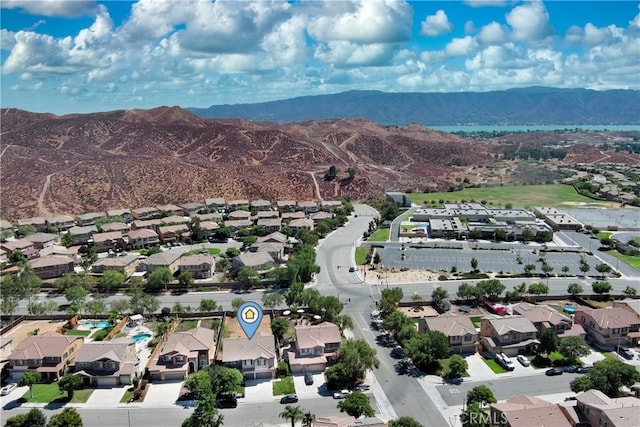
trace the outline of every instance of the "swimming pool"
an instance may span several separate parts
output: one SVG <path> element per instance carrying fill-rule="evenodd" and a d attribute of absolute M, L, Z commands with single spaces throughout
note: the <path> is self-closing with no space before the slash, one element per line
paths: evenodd
<path fill-rule="evenodd" d="M 84 323 L 84 326 L 90 329 L 97 328 L 106 328 L 110 326 L 110 322 L 106 321 L 99 321 L 95 322 L 88 322 Z"/>
<path fill-rule="evenodd" d="M 152 334 L 148 333 L 140 333 L 129 337 L 132 339 L 136 342 L 140 342 L 152 337 Z"/>

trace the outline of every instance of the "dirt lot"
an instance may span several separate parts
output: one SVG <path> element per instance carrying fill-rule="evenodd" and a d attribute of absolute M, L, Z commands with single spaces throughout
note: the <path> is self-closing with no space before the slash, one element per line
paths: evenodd
<path fill-rule="evenodd" d="M 225 337 L 229 338 L 238 337 L 246 337 L 236 317 L 233 318 L 227 317 L 225 328 Z M 259 327 L 256 333 L 272 334 L 269 315 L 265 314 Z"/>
<path fill-rule="evenodd" d="M 54 321 L 38 320 L 36 321 L 28 321 L 22 322 L 2 337 L 3 343 L 10 339 L 13 339 L 14 348 L 27 336 L 33 333 L 34 330 L 38 329 L 38 334 L 42 334 L 48 331 L 55 331 L 63 326 L 67 321 Z"/>

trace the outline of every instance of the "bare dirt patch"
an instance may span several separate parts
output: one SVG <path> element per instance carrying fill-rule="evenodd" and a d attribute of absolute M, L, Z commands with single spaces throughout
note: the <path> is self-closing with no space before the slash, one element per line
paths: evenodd
<path fill-rule="evenodd" d="M 225 328 L 225 337 L 231 338 L 240 337 L 246 337 L 246 335 L 242 329 L 239 323 L 237 318 L 232 318 L 228 317 L 226 321 Z M 264 315 L 261 323 L 256 333 L 268 334 L 272 334 L 271 327 L 271 320 L 268 315 Z"/>
<path fill-rule="evenodd" d="M 403 271 L 397 270 L 388 270 L 384 271 L 381 269 L 372 270 L 367 271 L 366 279 L 367 283 L 374 284 L 396 284 L 420 282 L 433 281 L 438 280 L 438 274 L 429 271 L 417 270 L 407 270 Z"/>
<path fill-rule="evenodd" d="M 30 335 L 33 335 L 35 330 L 38 330 L 37 334 L 41 335 L 42 334 L 49 331 L 56 331 L 64 325 L 67 321 L 52 321 L 39 320 L 35 321 L 25 321 L 21 323 L 6 334 L 1 337 L 3 344 L 12 338 L 14 347 L 14 348 L 25 338 Z"/>

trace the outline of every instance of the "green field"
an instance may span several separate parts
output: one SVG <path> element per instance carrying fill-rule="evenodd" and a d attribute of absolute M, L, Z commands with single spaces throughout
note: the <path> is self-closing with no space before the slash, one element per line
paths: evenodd
<path fill-rule="evenodd" d="M 423 204 L 426 200 L 429 204 L 433 200 L 437 204 L 440 199 L 446 202 L 474 201 L 479 203 L 484 201 L 490 206 L 503 206 L 510 202 L 514 207 L 527 207 L 532 208 L 537 206 L 556 207 L 569 206 L 573 203 L 586 203 L 590 206 L 607 206 L 607 202 L 597 201 L 578 194 L 572 186 L 560 184 L 546 185 L 516 186 L 469 188 L 456 192 L 434 193 L 415 193 L 407 194 L 414 204 Z"/>
<path fill-rule="evenodd" d="M 385 242 L 389 239 L 390 229 L 386 228 L 381 228 L 383 229 L 378 229 L 374 231 L 374 232 L 367 240 L 371 242 Z"/>
<path fill-rule="evenodd" d="M 221 250 L 217 248 L 207 248 L 205 249 L 198 249 L 186 252 L 182 254 L 182 256 L 197 255 L 203 253 L 207 253 L 214 256 L 221 254 Z"/>
<path fill-rule="evenodd" d="M 27 402 L 38 403 L 62 402 L 66 402 L 67 397 L 67 393 L 61 391 L 56 383 L 52 383 L 48 384 L 34 384 L 32 389 L 33 391 L 33 398 L 28 390 L 23 396 Z M 71 401 L 73 403 L 85 403 L 93 391 L 93 389 L 82 389 L 74 391 L 74 395 Z"/>
<path fill-rule="evenodd" d="M 500 366 L 495 360 L 491 359 L 483 359 L 484 361 L 490 368 L 493 372 L 498 374 L 502 373 L 506 373 L 507 371 Z"/>
<path fill-rule="evenodd" d="M 287 376 L 278 381 L 273 381 L 273 395 L 275 396 L 293 394 L 295 393 L 295 388 L 292 376 Z"/>
<path fill-rule="evenodd" d="M 355 253 L 355 257 L 356 263 L 357 265 L 361 265 L 365 264 L 366 260 L 366 256 L 369 251 L 369 248 L 361 247 L 357 247 Z"/>
<path fill-rule="evenodd" d="M 608 254 L 616 257 L 617 258 L 639 270 L 640 270 L 640 256 L 634 256 L 626 255 L 619 253 L 617 250 L 607 251 Z"/>

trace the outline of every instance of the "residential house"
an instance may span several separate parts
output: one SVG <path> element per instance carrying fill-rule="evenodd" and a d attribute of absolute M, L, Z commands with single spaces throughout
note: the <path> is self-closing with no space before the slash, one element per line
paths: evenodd
<path fill-rule="evenodd" d="M 179 263 L 180 272 L 189 272 L 194 279 L 206 279 L 211 278 L 214 270 L 215 260 L 212 255 L 198 254 L 199 255 L 184 256 L 180 258 Z"/>
<path fill-rule="evenodd" d="M 293 220 L 298 219 L 306 218 L 306 216 L 304 212 L 300 211 L 297 211 L 293 212 L 283 212 L 281 216 L 281 219 L 285 222 L 289 222 Z"/>
<path fill-rule="evenodd" d="M 73 247 L 67 248 L 63 246 L 57 245 L 53 245 L 47 247 L 40 250 L 40 257 L 51 255 L 59 255 L 68 257 L 74 261 L 74 263 L 79 260 L 78 251 L 79 247 Z"/>
<path fill-rule="evenodd" d="M 191 221 L 190 217 L 188 217 L 177 215 L 172 215 L 170 216 L 164 217 L 159 220 L 160 221 L 160 225 L 168 225 L 187 224 Z"/>
<path fill-rule="evenodd" d="M 109 232 L 97 233 L 93 235 L 93 243 L 95 248 L 97 252 L 108 252 L 109 250 L 114 251 L 118 248 L 124 249 L 125 245 L 123 236 L 120 231 L 115 231 L 113 232 Z"/>
<path fill-rule="evenodd" d="M 41 256 L 30 261 L 30 264 L 35 274 L 42 279 L 50 279 L 64 276 L 65 274 L 74 272 L 74 260 L 68 256 L 58 255 L 44 255 L 46 256 Z"/>
<path fill-rule="evenodd" d="M 553 329 L 560 340 L 570 336 L 578 336 L 585 337 L 586 333 L 581 325 L 573 322 L 571 318 L 562 314 L 553 308 L 546 305 L 536 305 L 526 302 L 522 302 L 512 307 L 514 314 L 523 315 L 531 321 L 537 329 L 539 334 L 548 329 Z"/>
<path fill-rule="evenodd" d="M 314 228 L 314 223 L 312 219 L 306 218 L 302 218 L 300 219 L 295 219 L 290 221 L 288 226 L 294 234 L 301 230 L 312 231 Z"/>
<path fill-rule="evenodd" d="M 232 200 L 227 203 L 227 211 L 232 212 L 236 210 L 248 210 L 249 208 L 249 201 L 245 199 L 239 199 L 235 200 Z"/>
<path fill-rule="evenodd" d="M 155 207 L 143 207 L 137 208 L 132 210 L 132 215 L 134 219 L 141 220 L 147 220 L 151 219 L 160 218 L 162 212 Z"/>
<path fill-rule="evenodd" d="M 189 226 L 185 224 L 179 224 L 175 225 L 162 226 L 158 228 L 158 234 L 160 241 L 164 244 L 171 242 L 181 241 L 185 238 L 189 236 Z"/>
<path fill-rule="evenodd" d="M 258 211 L 255 218 L 258 220 L 265 219 L 280 219 L 279 212 L 274 210 L 266 210 L 262 211 Z"/>
<path fill-rule="evenodd" d="M 166 205 L 157 206 L 157 208 L 160 212 L 162 217 L 177 215 L 182 212 L 182 208 L 181 207 L 174 204 L 164 204 Z"/>
<path fill-rule="evenodd" d="M 32 335 L 28 336 L 15 346 L 15 350 L 11 354 L 8 359 L 9 363 L 9 371 L 13 379 L 20 379 L 25 372 L 30 371 L 35 371 L 39 372 L 44 380 L 57 380 L 66 373 L 67 362 L 74 359 L 76 354 L 82 346 L 84 342 L 84 337 L 63 335 L 57 333 L 52 331 L 48 331 L 38 335 Z"/>
<path fill-rule="evenodd" d="M 17 228 L 26 227 L 33 227 L 39 232 L 43 232 L 47 231 L 47 225 L 46 220 L 42 217 L 34 217 L 30 218 L 20 219 L 17 222 Z"/>
<path fill-rule="evenodd" d="M 250 267 L 257 271 L 268 270 L 277 266 L 276 263 L 269 253 L 265 252 L 246 252 L 232 259 L 232 268 L 236 271 L 240 270 L 244 267 Z"/>
<path fill-rule="evenodd" d="M 316 202 L 312 201 L 299 201 L 297 205 L 298 210 L 303 212 L 307 215 L 318 212 L 318 206 Z"/>
<path fill-rule="evenodd" d="M 420 332 L 437 331 L 443 333 L 448 339 L 453 353 L 460 354 L 470 354 L 475 352 L 477 343 L 479 342 L 479 337 L 475 327 L 471 321 L 469 316 L 459 315 L 451 313 L 446 313 L 436 317 L 419 318 L 418 331 Z"/>
<path fill-rule="evenodd" d="M 98 274 L 102 274 L 107 270 L 115 270 L 124 274 L 124 276 L 128 278 L 134 274 L 140 262 L 137 254 L 128 254 L 122 256 L 102 258 L 98 259 L 91 267 L 92 272 Z"/>
<path fill-rule="evenodd" d="M 628 336 L 630 332 L 638 332 L 640 325 L 640 321 L 636 315 L 629 311 L 621 307 L 610 307 L 597 309 L 593 309 L 585 307 L 579 307 L 576 311 L 573 319 L 585 329 L 587 335 L 586 339 L 597 346 L 608 348 L 621 344 L 627 344 Z"/>
<path fill-rule="evenodd" d="M 490 404 L 490 425 L 498 427 L 523 427 L 540 426 L 571 427 L 575 426 L 569 420 L 561 406 L 541 399 L 534 396 L 524 395 L 520 395 L 499 403 Z"/>
<path fill-rule="evenodd" d="M 127 235 L 128 241 L 129 246 L 133 249 L 139 249 L 152 247 L 160 244 L 159 236 L 155 231 L 148 229 L 143 228 L 129 231 Z"/>
<path fill-rule="evenodd" d="M 159 352 L 158 357 L 151 360 L 149 364 L 148 369 L 150 376 L 153 380 L 182 380 L 186 379 L 187 375 L 197 371 L 203 367 L 209 365 L 213 358 L 215 353 L 214 330 L 202 327 L 198 327 L 184 332 L 174 332 L 170 334 Z"/>
<path fill-rule="evenodd" d="M 537 330 L 531 321 L 523 316 L 506 316 L 488 315 L 481 318 L 481 341 L 484 349 L 492 354 L 504 353 L 510 356 L 514 356 L 520 353 L 533 351 L 539 342 L 536 338 Z"/>
<path fill-rule="evenodd" d="M 68 232 L 73 238 L 73 245 L 82 245 L 87 244 L 91 241 L 93 234 L 97 233 L 98 231 L 95 225 L 89 226 L 74 226 L 69 228 Z"/>
<path fill-rule="evenodd" d="M 200 227 L 203 231 L 205 237 L 212 237 L 220 227 L 218 223 L 211 221 L 203 221 L 201 222 L 200 223 Z"/>
<path fill-rule="evenodd" d="M 318 212 L 310 215 L 310 219 L 313 221 L 314 227 L 320 221 L 332 219 L 333 215 L 330 213 L 324 211 L 320 211 Z"/>
<path fill-rule="evenodd" d="M 12 223 L 9 221 L 4 219 L 0 219 L 0 232 L 7 230 L 12 231 L 13 231 L 14 227 Z"/>
<path fill-rule="evenodd" d="M 268 334 L 261 334 L 257 333 L 250 340 L 246 337 L 224 338 L 223 345 L 222 361 L 224 365 L 236 368 L 240 370 L 245 378 L 249 379 L 270 378 L 274 378 L 277 367 L 277 353 L 275 347 L 275 336 Z"/>
<path fill-rule="evenodd" d="M 126 234 L 130 228 L 129 225 L 121 222 L 110 222 L 108 223 L 102 224 L 99 228 L 101 232 L 106 232 L 104 233 L 120 231 L 122 234 Z"/>
<path fill-rule="evenodd" d="M 576 406 L 586 419 L 588 424 L 581 424 L 586 425 L 605 427 L 628 427 L 640 425 L 640 399 L 633 397 L 610 398 L 600 391 L 592 389 L 578 395 Z"/>
<path fill-rule="evenodd" d="M 57 235 L 49 233 L 38 232 L 25 237 L 25 239 L 33 243 L 36 250 L 41 250 L 47 247 L 53 246 L 53 244 L 57 241 L 58 237 Z"/>
<path fill-rule="evenodd" d="M 205 199 L 205 204 L 207 208 L 213 209 L 218 212 L 221 213 L 225 211 L 226 211 L 227 207 L 226 200 L 223 198 L 209 198 Z"/>
<path fill-rule="evenodd" d="M 183 215 L 188 216 L 192 216 L 197 214 L 204 210 L 206 207 L 203 203 L 195 202 L 189 202 L 191 203 L 186 203 L 179 205 L 181 206 Z"/>
<path fill-rule="evenodd" d="M 157 232 L 159 227 L 164 223 L 159 219 L 150 219 L 146 220 L 134 220 L 131 225 L 131 230 L 146 229 L 151 230 Z"/>
<path fill-rule="evenodd" d="M 258 237 L 257 240 L 258 243 L 280 243 L 284 245 L 287 243 L 288 239 L 286 235 L 280 232 L 273 232 L 265 236 Z"/>
<path fill-rule="evenodd" d="M 110 341 L 94 341 L 86 343 L 80 348 L 74 359 L 74 368 L 75 374 L 82 378 L 86 386 L 114 386 L 131 384 L 139 372 L 139 364 L 134 341 L 126 338 L 120 338 Z"/>
<path fill-rule="evenodd" d="M 335 209 L 341 208 L 343 207 L 342 202 L 335 200 L 325 200 L 321 202 L 321 210 L 325 212 L 330 212 L 334 210 Z"/>
<path fill-rule="evenodd" d="M 7 253 L 7 257 L 10 257 L 15 251 L 19 251 L 23 253 L 27 259 L 32 259 L 38 257 L 39 253 L 35 246 L 35 244 L 26 238 L 22 238 L 22 239 L 6 241 L 5 243 L 0 242 L 0 248 L 4 249 Z"/>
<path fill-rule="evenodd" d="M 303 325 L 295 327 L 295 345 L 287 352 L 288 360 L 291 372 L 297 373 L 302 372 L 322 372 L 326 367 L 328 362 L 334 361 L 337 357 L 337 353 L 341 344 L 342 338 L 338 326 L 329 322 L 324 322 L 316 325 Z"/>
<path fill-rule="evenodd" d="M 280 243 L 272 242 L 256 242 L 249 247 L 249 252 L 266 252 L 272 257 L 274 261 L 278 262 L 282 262 L 284 259 L 284 244 Z"/>
<path fill-rule="evenodd" d="M 282 225 L 282 222 L 280 218 L 269 218 L 265 219 L 259 219 L 257 222 L 257 226 L 264 227 L 265 231 L 268 232 L 275 232 L 280 230 Z"/>
<path fill-rule="evenodd" d="M 230 220 L 249 220 L 251 217 L 251 213 L 247 211 L 241 210 L 236 210 L 231 212 L 227 215 L 227 219 Z"/>
<path fill-rule="evenodd" d="M 47 227 L 50 230 L 54 228 L 60 232 L 68 230 L 76 225 L 75 220 L 72 216 L 66 215 L 57 215 L 51 216 L 46 218 Z"/>
<path fill-rule="evenodd" d="M 234 232 L 245 228 L 249 228 L 253 226 L 253 222 L 252 221 L 248 219 L 243 219 L 245 220 L 228 220 L 224 221 L 224 226 L 228 228 L 232 231 Z"/>
<path fill-rule="evenodd" d="M 0 263 L 8 263 L 9 261 L 8 252 L 4 249 L 0 248 Z"/>
<path fill-rule="evenodd" d="M 149 256 L 141 262 L 141 268 L 149 274 L 158 269 L 163 268 L 168 268 L 174 275 L 179 268 L 179 261 L 181 254 L 179 253 L 168 251 L 157 253 Z"/>
<path fill-rule="evenodd" d="M 250 202 L 250 208 L 251 210 L 255 209 L 257 211 L 267 211 L 271 210 L 272 206 L 271 207 L 271 202 L 267 200 L 263 200 L 259 199 L 260 200 L 255 200 Z"/>
<path fill-rule="evenodd" d="M 296 210 L 297 204 L 295 200 L 280 200 L 276 202 L 277 210 L 282 213 L 288 212 L 292 212 Z"/>
<path fill-rule="evenodd" d="M 110 218 L 122 218 L 124 219 L 126 223 L 130 223 L 133 219 L 133 217 L 132 212 L 128 209 L 114 209 L 110 210 L 107 210 L 107 217 Z"/>
<path fill-rule="evenodd" d="M 212 212 L 210 213 L 204 214 L 200 214 L 192 215 L 191 218 L 193 219 L 197 218 L 198 219 L 202 222 L 206 221 L 210 221 L 218 223 L 222 221 L 222 214 L 218 212 Z"/>
<path fill-rule="evenodd" d="M 613 307 L 619 307 L 625 309 L 640 319 L 640 299 L 634 299 L 629 298 L 622 300 L 613 302 Z M 633 346 L 637 346 L 640 339 L 640 331 L 630 331 L 627 335 L 628 340 L 631 341 Z"/>
<path fill-rule="evenodd" d="M 80 226 L 84 226 L 95 225 L 96 220 L 100 219 L 105 217 L 105 212 L 90 212 L 88 213 L 83 213 L 76 216 L 76 223 Z"/>

